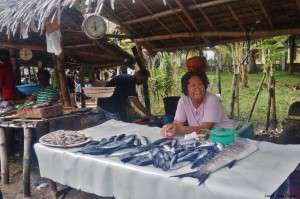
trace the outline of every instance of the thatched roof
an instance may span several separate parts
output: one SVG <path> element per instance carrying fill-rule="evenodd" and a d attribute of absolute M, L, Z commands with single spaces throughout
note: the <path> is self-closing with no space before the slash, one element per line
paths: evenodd
<path fill-rule="evenodd" d="M 70 8 L 76 1 L 46 0 L 8 0 L 6 1 L 0 0 L 2 6 L 0 9 L 0 27 L 1 31 L 0 38 L 0 47 L 13 48 L 19 49 L 22 48 L 29 48 L 34 51 L 34 58 L 29 62 L 23 62 L 27 64 L 37 63 L 37 60 L 41 60 L 45 63 L 52 63 L 52 54 L 46 53 L 47 48 L 46 43 L 44 24 L 46 19 L 57 15 L 57 12 L 61 12 L 61 29 L 64 52 L 66 62 L 76 62 L 80 64 L 89 64 L 98 67 L 108 67 L 119 66 L 123 64 L 125 59 L 134 59 L 130 54 L 123 50 L 117 45 L 107 38 L 95 40 L 90 39 L 82 32 L 81 27 L 84 18 L 81 12 L 74 8 Z M 33 25 L 39 30 L 35 32 L 28 28 L 29 39 L 22 39 L 20 33 L 20 27 L 22 23 L 25 24 L 35 23 Z"/>
<path fill-rule="evenodd" d="M 300 0 L 80 0 L 14 0 L 17 5 L 10 7 L 12 3 L 6 3 L 0 14 L 0 28 L 7 27 L 9 32 L 14 33 L 20 22 L 30 23 L 30 21 L 34 19 L 38 21 L 38 27 L 42 28 L 43 20 L 64 8 L 71 7 L 75 5 L 87 3 L 90 10 L 105 17 L 119 25 L 120 31 L 125 34 L 124 38 L 130 38 L 134 41 L 140 43 L 148 50 L 153 52 L 162 51 L 173 51 L 185 49 L 192 49 L 238 41 L 287 34 L 298 34 L 300 31 Z M 9 14 L 12 9 L 14 14 Z"/>
<path fill-rule="evenodd" d="M 131 0 L 116 0 L 112 9 L 109 1 L 105 1 L 101 14 L 120 25 L 120 30 L 132 37 L 134 41 L 139 42 L 154 51 L 172 51 L 182 49 L 187 49 L 198 48 L 206 46 L 212 46 L 237 41 L 288 34 L 300 34 L 300 0 L 197 0 L 174 0 L 170 1 L 146 0 L 136 0 L 134 4 Z"/>

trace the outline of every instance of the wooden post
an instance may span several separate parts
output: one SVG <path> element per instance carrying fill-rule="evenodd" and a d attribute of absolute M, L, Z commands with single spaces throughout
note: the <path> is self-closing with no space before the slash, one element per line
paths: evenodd
<path fill-rule="evenodd" d="M 218 92 L 217 90 L 218 94 L 222 95 L 221 94 L 221 81 L 220 74 L 221 62 L 221 58 L 219 58 L 218 61 L 218 63 L 216 67 L 217 82 Z"/>
<path fill-rule="evenodd" d="M 64 55 L 62 51 L 57 57 L 57 65 L 58 73 L 60 84 L 60 89 L 62 94 L 63 102 L 63 106 L 66 107 L 71 107 L 71 102 L 69 90 L 67 86 L 67 82 L 66 77 L 64 63 Z"/>
<path fill-rule="evenodd" d="M 249 114 L 248 119 L 247 121 L 250 122 L 254 108 L 255 108 L 255 105 L 256 103 L 260 92 L 264 81 L 266 76 L 266 73 L 264 73 L 259 87 L 256 93 L 256 95 L 251 109 Z"/>
<path fill-rule="evenodd" d="M 289 38 L 290 48 L 290 57 L 289 55 L 290 60 L 289 69 L 288 71 L 289 75 L 293 75 L 294 71 L 294 62 L 296 47 L 296 37 L 295 35 L 291 35 Z"/>
<path fill-rule="evenodd" d="M 84 72 L 83 66 L 80 66 L 80 86 L 81 90 L 80 95 L 81 104 L 81 108 L 85 108 L 86 106 L 85 95 L 83 91 L 82 87 L 84 87 L 84 79 L 83 70 Z"/>
<path fill-rule="evenodd" d="M 19 62 L 17 58 L 17 54 L 16 49 L 11 48 L 9 49 L 11 62 L 12 64 L 13 70 L 15 81 L 16 84 L 20 84 L 21 82 L 21 77 L 19 65 Z"/>
<path fill-rule="evenodd" d="M 24 195 L 25 197 L 29 197 L 30 195 L 30 172 L 31 154 L 31 148 L 32 134 L 31 129 L 25 126 L 24 129 L 24 146 L 23 165 L 23 181 Z"/>
<path fill-rule="evenodd" d="M 271 83 L 272 79 L 272 76 L 269 77 L 268 94 L 269 92 L 268 99 L 267 110 L 266 121 L 266 125 L 265 130 L 268 131 L 270 122 L 270 115 L 271 99 L 271 87 L 272 81 Z"/>
<path fill-rule="evenodd" d="M 272 76 L 272 87 L 271 98 L 272 114 L 272 121 L 271 119 L 273 128 L 274 130 L 277 126 L 277 120 L 276 107 L 276 103 L 275 86 L 276 82 L 274 78 L 274 76 Z"/>
<path fill-rule="evenodd" d="M 151 113 L 151 109 L 149 93 L 148 82 L 145 82 L 143 85 L 143 90 L 145 102 L 145 106 L 147 110 Z M 146 69 L 145 59 L 144 58 L 141 45 L 137 44 L 137 49 L 139 60 L 141 61 L 141 65 L 138 65 L 142 68 Z"/>
<path fill-rule="evenodd" d="M 49 181 L 49 189 L 51 193 L 53 199 L 58 199 L 57 194 L 57 187 L 55 182 L 49 179 L 48 183 Z"/>
<path fill-rule="evenodd" d="M 239 79 L 239 75 L 237 74 L 236 73 L 236 78 L 235 93 L 235 99 L 237 110 L 237 118 L 240 119 L 240 114 L 239 99 L 239 83 L 240 83 Z"/>
<path fill-rule="evenodd" d="M 8 162 L 6 146 L 6 142 L 5 129 L 2 127 L 0 127 L 0 148 L 1 166 L 1 176 L 2 184 L 8 184 L 9 182 L 9 171 Z"/>
<path fill-rule="evenodd" d="M 235 86 L 237 82 L 238 75 L 234 73 L 233 76 L 233 78 L 231 88 L 231 97 L 230 108 L 231 106 L 230 110 L 230 114 L 229 116 L 231 119 L 234 118 L 234 106 L 236 94 L 235 91 L 236 93 L 236 86 Z"/>

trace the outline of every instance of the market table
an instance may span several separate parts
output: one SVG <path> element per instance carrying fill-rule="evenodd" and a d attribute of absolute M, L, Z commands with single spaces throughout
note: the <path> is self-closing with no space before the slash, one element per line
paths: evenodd
<path fill-rule="evenodd" d="M 225 168 L 211 174 L 204 184 L 198 186 L 197 179 L 189 178 L 177 179 L 170 176 L 191 171 L 190 167 L 185 167 L 178 170 L 170 171 L 166 172 L 152 166 L 146 166 L 142 167 L 123 163 L 117 158 L 82 154 L 76 152 L 79 148 L 60 148 L 45 146 L 39 143 L 35 144 L 34 147 L 38 158 L 41 177 L 44 177 L 61 184 L 70 186 L 76 189 L 106 197 L 113 196 L 117 199 L 162 199 L 170 198 L 174 199 L 191 198 L 224 198 L 232 199 L 236 198 L 240 199 L 245 198 L 253 199 L 264 198 L 268 197 L 283 183 L 294 170 L 300 162 L 300 145 L 281 145 L 250 140 L 254 144 L 258 147 L 257 151 L 245 159 L 238 161 L 231 169 Z M 123 133 L 128 134 L 145 135 L 152 141 L 160 138 L 160 128 L 127 123 L 113 120 L 110 120 L 100 125 L 80 131 L 95 140 Z"/>
<path fill-rule="evenodd" d="M 69 130 L 80 130 L 80 118 L 87 115 L 91 114 L 90 112 L 80 111 L 73 111 L 68 114 L 49 118 L 33 119 L 26 119 L 6 117 L 1 117 L 0 126 L 0 147 L 1 169 L 1 178 L 2 184 L 9 184 L 9 174 L 7 154 L 6 147 L 6 138 L 5 133 L 6 129 L 17 128 L 23 129 L 24 135 L 24 140 L 23 163 L 23 172 L 24 194 L 26 196 L 30 196 L 30 172 L 31 154 L 31 150 L 32 134 L 34 131 L 43 135 L 50 132 L 50 130 L 62 129 Z M 91 110 L 90 108 L 86 110 Z"/>

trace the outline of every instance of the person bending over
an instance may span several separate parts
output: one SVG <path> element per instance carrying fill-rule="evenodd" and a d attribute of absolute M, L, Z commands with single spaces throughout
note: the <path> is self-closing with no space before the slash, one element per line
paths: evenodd
<path fill-rule="evenodd" d="M 99 98 L 97 105 L 104 110 L 104 113 L 107 120 L 111 119 L 120 120 L 127 122 L 128 121 L 126 112 L 127 112 L 126 107 L 128 107 L 130 101 L 142 112 L 152 121 L 157 119 L 151 114 L 149 112 L 143 105 L 139 100 L 136 90 L 136 85 L 141 85 L 147 82 L 148 78 L 150 75 L 149 71 L 145 69 L 141 69 L 134 74 L 136 75 L 122 74 L 114 77 L 107 83 L 106 87 L 116 87 L 116 89 L 112 96 L 108 98 Z"/>

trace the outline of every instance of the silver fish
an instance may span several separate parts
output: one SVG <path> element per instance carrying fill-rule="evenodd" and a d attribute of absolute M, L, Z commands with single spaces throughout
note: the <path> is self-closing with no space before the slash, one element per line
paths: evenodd
<path fill-rule="evenodd" d="M 223 150 L 213 157 L 213 158 L 197 171 L 179 175 L 173 176 L 171 177 L 177 177 L 181 178 L 184 177 L 188 177 L 197 178 L 199 181 L 199 185 L 200 185 L 205 182 L 205 181 L 209 176 L 212 173 L 224 167 L 229 166 L 230 169 L 233 166 L 235 162 L 244 158 L 245 158 L 256 151 L 257 147 L 249 142 L 247 139 L 240 138 L 239 140 L 233 143 L 228 146 Z"/>
<path fill-rule="evenodd" d="M 150 143 L 147 137 L 143 136 L 140 138 L 140 140 L 142 145 L 145 146 L 149 144 Z"/>

